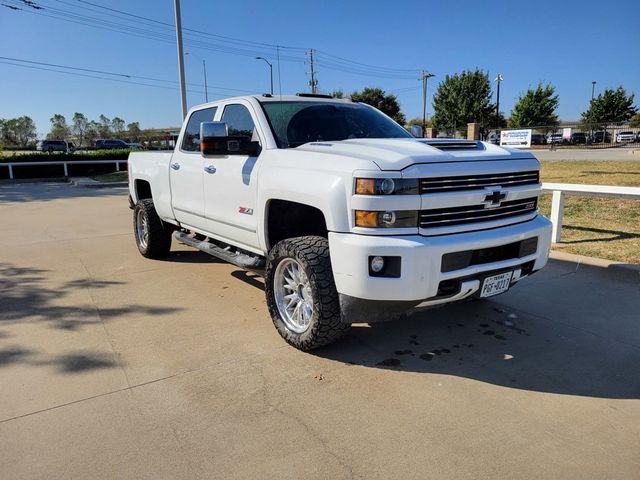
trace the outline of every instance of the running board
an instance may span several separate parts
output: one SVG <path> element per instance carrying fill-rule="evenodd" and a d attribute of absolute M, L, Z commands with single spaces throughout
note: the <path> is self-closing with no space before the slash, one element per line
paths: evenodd
<path fill-rule="evenodd" d="M 175 235 L 176 240 L 179 242 L 195 248 L 222 260 L 230 263 L 244 269 L 261 270 L 265 268 L 265 258 L 261 256 L 242 252 L 235 252 L 219 246 L 205 240 L 201 240 L 194 238 L 183 232 L 177 231 Z"/>

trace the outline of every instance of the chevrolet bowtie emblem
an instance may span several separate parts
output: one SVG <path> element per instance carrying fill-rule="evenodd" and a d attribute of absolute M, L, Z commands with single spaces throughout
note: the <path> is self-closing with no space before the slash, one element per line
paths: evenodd
<path fill-rule="evenodd" d="M 484 199 L 484 203 L 487 203 L 492 206 L 495 206 L 500 204 L 502 200 L 506 199 L 506 193 L 504 193 L 500 191 L 494 191 L 490 194 L 486 195 Z"/>

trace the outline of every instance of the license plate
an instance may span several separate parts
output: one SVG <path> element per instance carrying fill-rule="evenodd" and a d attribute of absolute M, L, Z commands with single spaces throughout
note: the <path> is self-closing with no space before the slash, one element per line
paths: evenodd
<path fill-rule="evenodd" d="M 488 297 L 502 293 L 508 290 L 510 285 L 513 274 L 513 271 L 504 273 L 484 278 L 480 294 L 480 297 Z"/>

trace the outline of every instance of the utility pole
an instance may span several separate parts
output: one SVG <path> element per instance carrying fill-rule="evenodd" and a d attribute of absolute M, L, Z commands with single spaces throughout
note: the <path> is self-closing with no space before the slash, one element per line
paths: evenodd
<path fill-rule="evenodd" d="M 594 95 L 595 89 L 596 81 L 592 81 L 592 90 L 591 97 L 591 101 L 592 103 L 594 99 Z"/>
<path fill-rule="evenodd" d="M 204 76 L 205 96 L 205 100 L 208 104 L 208 92 L 207 79 L 206 64 L 204 59 L 202 59 L 203 69 Z"/>
<path fill-rule="evenodd" d="M 204 78 L 205 98 L 206 103 L 208 103 L 208 91 L 207 80 L 206 63 L 204 59 L 199 57 L 199 56 L 191 52 L 186 52 L 184 56 L 191 55 L 202 61 Z"/>
<path fill-rule="evenodd" d="M 427 100 L 426 102 L 427 92 L 427 85 L 428 79 L 436 75 L 422 70 L 421 74 L 422 86 L 423 113 L 422 124 L 423 137 L 425 136 L 426 128 L 426 112 L 427 112 L 426 108 Z"/>
<path fill-rule="evenodd" d="M 309 52 L 310 62 L 310 74 L 311 80 L 310 78 L 309 84 L 311 88 L 311 93 L 316 94 L 317 92 L 317 86 L 318 82 L 316 78 L 315 79 L 314 58 L 314 50 L 310 48 Z"/>
<path fill-rule="evenodd" d="M 499 116 L 500 112 L 499 111 L 500 91 L 500 85 L 501 83 L 504 79 L 502 75 L 503 74 L 498 74 L 498 75 L 495 80 L 497 83 L 497 94 L 496 115 L 496 127 L 499 127 L 499 120 L 500 122 Z"/>
<path fill-rule="evenodd" d="M 180 7 L 180 0 L 174 0 L 175 19 L 177 46 L 179 77 L 181 99 L 182 115 L 183 121 L 186 116 L 187 112 L 186 89 L 183 52 L 182 31 Z"/>

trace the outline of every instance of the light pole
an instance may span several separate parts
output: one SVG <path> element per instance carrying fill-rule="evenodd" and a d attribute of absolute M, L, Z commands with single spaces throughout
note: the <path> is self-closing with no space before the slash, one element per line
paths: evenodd
<path fill-rule="evenodd" d="M 499 111 L 500 91 L 500 85 L 501 83 L 504 79 L 502 75 L 503 74 L 498 74 L 498 75 L 494 81 L 498 82 L 497 83 L 497 94 L 496 115 L 496 126 L 499 127 L 499 121 L 500 123 L 499 115 Z"/>
<path fill-rule="evenodd" d="M 265 61 L 268 65 L 270 70 L 270 92 L 272 96 L 273 94 L 273 70 L 272 65 L 266 58 L 258 56 L 260 57 L 255 57 L 255 59 L 257 59 Z"/>
<path fill-rule="evenodd" d="M 592 81 L 591 84 L 592 82 L 592 87 L 591 100 L 593 103 L 595 89 L 596 81 Z"/>
<path fill-rule="evenodd" d="M 427 113 L 426 109 L 427 85 L 428 79 L 435 76 L 434 74 L 427 72 L 423 70 L 421 74 L 422 85 L 423 107 L 423 116 L 422 123 L 423 137 L 425 136 L 426 128 L 426 113 Z"/>
<path fill-rule="evenodd" d="M 181 18 L 180 5 L 180 0 L 174 0 L 175 25 L 176 29 L 177 50 L 179 75 L 180 89 L 181 99 L 182 115 L 183 121 L 186 116 L 187 112 L 186 88 L 184 65 Z"/>
<path fill-rule="evenodd" d="M 205 96 L 205 100 L 208 104 L 208 93 L 207 80 L 206 65 L 205 60 L 201 58 L 197 55 L 191 52 L 187 52 L 186 55 L 191 55 L 202 61 L 204 78 Z"/>

